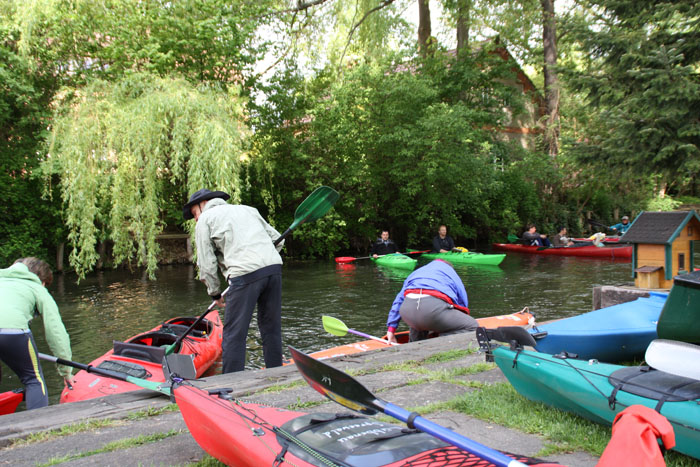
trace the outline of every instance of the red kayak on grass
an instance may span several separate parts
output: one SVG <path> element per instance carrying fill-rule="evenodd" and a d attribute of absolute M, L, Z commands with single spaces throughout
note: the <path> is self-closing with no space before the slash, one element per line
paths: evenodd
<path fill-rule="evenodd" d="M 89 364 L 102 369 L 120 372 L 130 376 L 157 382 L 165 381 L 162 365 L 166 347 L 174 343 L 197 318 L 193 317 L 180 317 L 171 319 L 149 331 L 131 338 L 124 342 L 114 341 L 114 348 Z M 223 327 L 217 310 L 211 310 L 205 317 L 182 342 L 175 352 L 181 354 L 192 354 L 197 377 L 205 373 L 221 355 L 222 333 Z M 66 403 L 142 389 L 130 382 L 116 380 L 81 370 L 73 378 L 72 387 L 65 387 L 61 394 L 60 403 Z"/>
<path fill-rule="evenodd" d="M 227 465 L 242 467 L 257 467 L 267 465 L 320 466 L 336 465 L 349 466 L 448 466 L 453 465 L 486 467 L 492 464 L 423 432 L 349 413 L 305 413 L 239 401 L 230 396 L 231 389 L 202 390 L 188 383 L 173 386 L 173 393 L 185 423 L 196 442 L 209 454 Z M 511 455 L 515 460 L 531 465 L 544 463 L 541 460 Z"/>
<path fill-rule="evenodd" d="M 604 246 L 600 247 L 592 245 L 563 247 L 551 247 L 529 246 L 518 244 L 493 243 L 493 249 L 531 254 L 563 256 L 594 257 L 595 258 L 628 259 L 632 257 L 632 246 Z"/>

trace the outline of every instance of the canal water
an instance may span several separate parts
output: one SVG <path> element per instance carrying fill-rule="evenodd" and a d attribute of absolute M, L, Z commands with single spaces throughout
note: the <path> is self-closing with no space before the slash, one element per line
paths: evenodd
<path fill-rule="evenodd" d="M 121 270 L 96 272 L 77 284 L 75 276 L 68 274 L 56 276 L 50 290 L 58 305 L 72 342 L 73 360 L 86 364 L 111 349 L 113 340 L 123 340 L 152 328 L 171 317 L 200 315 L 211 302 L 202 283 L 196 279 L 196 270 L 192 265 L 162 266 L 153 282 L 139 274 Z M 322 315 L 329 315 L 340 319 L 350 328 L 380 337 L 385 333 L 387 313 L 408 272 L 383 268 L 366 259 L 342 265 L 331 261 L 287 262 L 283 269 L 283 342 L 304 351 L 316 351 L 362 339 L 350 334 L 343 337 L 331 336 L 322 327 Z M 542 321 L 577 315 L 592 310 L 592 287 L 600 285 L 633 285 L 631 262 L 583 258 L 528 255 L 509 253 L 500 266 L 455 266 L 468 291 L 470 311 L 476 318 L 516 312 L 527 306 Z M 259 368 L 263 365 L 262 348 L 254 322 L 248 340 L 248 368 Z M 49 388 L 51 404 L 57 403 L 63 384 L 52 364 L 44 362 L 43 367 Z M 3 364 L 0 392 L 21 387 L 16 375 Z M 42 320 L 38 318 L 31 324 L 40 352 L 50 353 L 44 337 Z M 399 330 L 407 329 L 403 323 Z M 426 261 L 419 260 L 418 267 Z"/>

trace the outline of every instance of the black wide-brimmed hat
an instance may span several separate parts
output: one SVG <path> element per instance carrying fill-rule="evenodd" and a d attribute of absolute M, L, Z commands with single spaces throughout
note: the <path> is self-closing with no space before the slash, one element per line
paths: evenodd
<path fill-rule="evenodd" d="M 193 219 L 194 217 L 191 212 L 191 207 L 203 201 L 210 200 L 215 198 L 219 198 L 227 200 L 231 197 L 227 193 L 220 191 L 211 191 L 207 189 L 200 189 L 191 195 L 188 202 L 183 206 L 183 216 L 185 220 Z"/>

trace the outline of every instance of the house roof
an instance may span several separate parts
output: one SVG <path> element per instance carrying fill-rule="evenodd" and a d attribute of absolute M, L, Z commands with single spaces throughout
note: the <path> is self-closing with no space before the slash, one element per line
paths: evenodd
<path fill-rule="evenodd" d="M 700 222 L 700 218 L 695 211 L 674 211 L 670 212 L 643 212 L 639 214 L 625 234 L 620 238 L 620 242 L 655 244 L 668 244 L 672 243 L 689 221 L 694 218 Z"/>

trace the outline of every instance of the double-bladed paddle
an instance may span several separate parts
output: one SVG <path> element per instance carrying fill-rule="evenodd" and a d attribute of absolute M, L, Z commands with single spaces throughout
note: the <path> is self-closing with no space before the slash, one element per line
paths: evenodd
<path fill-rule="evenodd" d="M 131 383 L 140 387 L 162 393 L 169 396 L 171 393 L 169 383 L 151 381 L 127 375 L 127 374 L 90 365 L 83 364 L 76 362 L 41 353 L 39 353 L 39 358 L 48 361 L 86 371 L 86 372 L 98 374 L 110 378 Z"/>
<path fill-rule="evenodd" d="M 322 318 L 323 326 L 326 331 L 331 334 L 342 337 L 349 333 L 353 334 L 390 345 L 399 345 L 393 342 L 363 333 L 347 327 L 344 322 L 336 318 L 325 315 Z"/>
<path fill-rule="evenodd" d="M 332 188 L 327 186 L 322 186 L 313 191 L 298 207 L 295 212 L 295 217 L 293 222 L 288 229 L 272 243 L 276 246 L 297 227 L 305 223 L 314 221 L 326 214 L 339 198 L 339 193 Z M 166 348 L 165 354 L 170 355 L 175 351 L 184 339 L 205 317 L 216 305 L 216 301 L 213 301 L 204 313 L 195 320 L 184 333 L 179 336 L 173 343 Z M 220 295 L 224 296 L 228 290 L 228 286 Z"/>
<path fill-rule="evenodd" d="M 498 451 L 458 434 L 451 430 L 381 399 L 372 394 L 367 388 L 347 374 L 307 355 L 290 346 L 289 349 L 297 368 L 312 388 L 334 401 L 346 407 L 359 412 L 371 415 L 380 412 L 407 423 L 410 428 L 416 428 L 485 460 L 502 467 L 521 467 L 525 465 Z"/>

